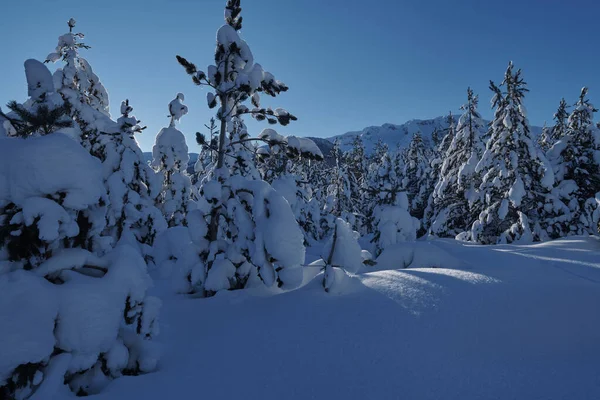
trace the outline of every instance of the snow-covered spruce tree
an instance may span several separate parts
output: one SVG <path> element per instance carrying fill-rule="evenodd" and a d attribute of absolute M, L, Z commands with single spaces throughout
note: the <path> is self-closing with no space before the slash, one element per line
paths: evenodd
<path fill-rule="evenodd" d="M 555 143 L 563 138 L 567 134 L 569 115 L 568 111 L 569 106 L 568 106 L 566 101 L 563 97 L 559 104 L 559 106 L 553 117 L 554 119 L 554 125 L 551 130 L 550 141 L 550 147 Z"/>
<path fill-rule="evenodd" d="M 84 35 L 80 33 L 72 33 L 75 26 L 75 19 L 68 20 L 69 32 L 59 37 L 58 44 L 54 52 L 48 55 L 45 62 L 56 62 L 60 60 L 64 61 L 64 66 L 56 70 L 53 76 L 54 85 L 69 107 L 71 115 L 75 122 L 74 129 L 64 131 L 80 139 L 83 145 L 91 151 L 92 146 L 103 132 L 114 132 L 114 121 L 110 121 L 108 93 L 88 62 L 78 54 L 80 49 L 89 49 L 90 47 L 83 43 Z"/>
<path fill-rule="evenodd" d="M 416 132 L 413 136 L 408 149 L 406 162 L 403 179 L 403 188 L 407 194 L 409 202 L 410 215 L 422 221 L 429 196 L 433 189 L 431 179 L 429 161 L 426 152 L 426 147 L 420 132 Z"/>
<path fill-rule="evenodd" d="M 321 162 L 315 159 L 301 157 L 293 162 L 289 157 L 279 146 L 268 147 L 264 146 L 260 148 L 259 167 L 263 179 L 272 185 L 274 189 L 288 201 L 298 223 L 304 234 L 305 244 L 311 244 L 321 239 L 323 235 L 321 228 L 321 203 L 313 195 L 313 187 L 308 176 L 320 168 Z M 323 183 L 323 187 L 325 190 L 327 184 Z M 319 159 L 323 160 L 321 155 Z"/>
<path fill-rule="evenodd" d="M 119 130 L 113 134 L 100 135 L 96 144 L 103 147 L 102 158 L 105 185 L 108 191 L 109 202 L 107 212 L 107 234 L 112 237 L 114 243 L 122 241 L 135 247 L 139 245 L 141 253 L 149 260 L 156 235 L 166 228 L 166 223 L 162 213 L 156 206 L 162 187 L 161 177 L 155 173 L 145 160 L 142 152 L 135 139 L 135 135 L 140 133 L 146 128 L 139 125 L 140 121 L 130 114 L 134 110 L 127 100 L 121 103 L 121 116 L 117 121 Z"/>
<path fill-rule="evenodd" d="M 201 146 L 201 149 L 197 160 L 194 166 L 194 173 L 191 179 L 193 185 L 196 185 L 203 181 L 209 172 L 216 159 L 216 153 L 213 149 L 217 147 L 218 145 L 216 138 L 217 126 L 216 121 L 213 116 L 210 120 L 209 124 L 204 125 L 208 133 L 208 137 L 200 132 L 196 132 L 196 143 Z"/>
<path fill-rule="evenodd" d="M 429 151 L 428 159 L 431 160 L 429 164 L 429 177 L 427 181 L 431 188 L 427 190 L 429 192 L 421 223 L 421 233 L 428 232 L 434 217 L 434 216 L 439 210 L 435 210 L 434 196 L 435 186 L 440 177 L 440 173 L 443 161 L 447 151 L 455 136 L 456 129 L 455 120 L 451 111 L 447 117 L 448 125 L 445 135 L 441 138 L 437 139 L 437 145 L 435 145 L 436 141 L 434 137 L 433 140 L 435 147 Z"/>
<path fill-rule="evenodd" d="M 545 235 L 540 228 L 539 211 L 544 202 L 544 197 L 554 184 L 554 175 L 544 156 L 534 143 L 530 131 L 525 109 L 522 103 L 524 95 L 528 90 L 519 70 L 514 73 L 512 61 L 508 66 L 503 81 L 499 88 L 490 80 L 490 88 L 494 93 L 491 105 L 496 108 L 493 120 L 489 129 L 489 140 L 483 155 L 476 167 L 476 172 L 482 175 L 480 190 L 483 201 L 482 208 L 479 218 L 471 227 L 471 240 L 484 244 L 503 243 L 519 241 L 524 242 L 544 239 Z"/>
<path fill-rule="evenodd" d="M 353 231 L 349 223 L 340 218 L 336 218 L 334 222 L 333 233 L 324 246 L 321 254 L 322 260 L 319 264 L 323 266 L 323 275 L 322 284 L 326 292 L 331 293 L 343 292 L 343 283 L 347 278 L 347 273 L 354 273 L 358 272 L 362 265 L 362 251 L 358 241 L 358 233 Z"/>
<path fill-rule="evenodd" d="M 343 155 L 343 163 L 346 167 L 349 183 L 350 196 L 354 209 L 355 221 L 352 228 L 362 233 L 366 233 L 364 227 L 366 219 L 366 214 L 364 210 L 364 200 L 363 190 L 364 184 L 368 171 L 368 161 L 365 150 L 364 144 L 360 136 L 356 136 L 351 143 L 352 148 Z"/>
<path fill-rule="evenodd" d="M 330 176 L 330 181 L 327 190 L 327 197 L 328 197 L 324 211 L 328 216 L 330 222 L 329 226 L 333 229 L 335 224 L 335 219 L 340 217 L 350 223 L 353 228 L 356 223 L 355 211 L 356 207 L 355 201 L 352 197 L 352 191 L 350 173 L 348 169 L 348 165 L 343 162 L 343 156 L 339 139 L 336 139 L 332 150 L 332 154 L 335 164 Z"/>
<path fill-rule="evenodd" d="M 200 204 L 205 216 L 206 227 L 205 234 L 206 247 L 201 253 L 202 269 L 196 268 L 190 271 L 187 276 L 189 291 L 210 295 L 220 290 L 243 288 L 261 281 L 267 286 L 295 287 L 301 283 L 303 274 L 301 267 L 304 262 L 304 238 L 287 201 L 266 182 L 261 180 L 252 180 L 240 175 L 232 175 L 224 160 L 234 155 L 228 153 L 226 148 L 239 143 L 228 141 L 228 132 L 232 132 L 234 118 L 248 114 L 259 120 L 266 120 L 270 123 L 286 125 L 297 118 L 283 109 L 260 108 L 260 93 L 273 97 L 288 90 L 286 85 L 276 79 L 255 62 L 249 47 L 239 36 L 242 25 L 240 0 L 228 0 L 225 9 L 225 24 L 218 30 L 214 65 L 210 65 L 206 73 L 198 70 L 196 66 L 182 57 L 176 57 L 196 84 L 210 88 L 207 99 L 210 108 L 218 107 L 216 118 L 220 126 L 217 151 L 217 161 L 211 176 L 200 188 Z M 246 138 L 244 142 L 260 139 L 270 145 L 280 145 L 282 137 L 269 130 L 258 138 Z M 303 148 L 293 148 L 287 143 L 288 154 L 304 152 Z M 252 109 L 243 104 L 248 100 L 252 102 Z"/>
<path fill-rule="evenodd" d="M 188 108 L 181 102 L 185 99 L 183 94 L 178 93 L 175 99 L 169 103 L 170 122 L 169 126 L 164 128 L 157 134 L 152 153 L 152 166 L 162 178 L 162 188 L 158 200 L 159 206 L 167 222 L 170 227 L 183 225 L 187 225 L 186 218 L 187 213 L 194 208 L 192 198 L 191 181 L 186 172 L 189 161 L 189 155 L 185 137 L 182 132 L 175 128 L 175 123 L 188 112 Z"/>
<path fill-rule="evenodd" d="M 370 164 L 364 190 L 369 194 L 369 202 L 367 207 L 370 211 L 368 221 L 373 237 L 371 241 L 375 247 L 375 255 L 377 256 L 387 247 L 403 241 L 416 239 L 416 233 L 420 225 L 419 221 L 411 216 L 408 211 L 409 204 L 406 193 L 402 191 L 402 183 L 396 172 L 393 159 L 389 153 L 384 153 L 379 163 Z"/>
<path fill-rule="evenodd" d="M 477 110 L 478 98 L 469 87 L 467 93 L 467 103 L 462 106 L 463 113 L 459 120 L 455 133 L 448 146 L 441 156 L 442 161 L 438 179 L 432 194 L 433 214 L 431 221 L 430 233 L 435 236 L 444 237 L 453 237 L 469 228 L 479 214 L 477 189 L 480 183 L 475 168 L 482 155 L 484 147 L 480 138 L 480 130 L 483 125 L 480 114 Z"/>
<path fill-rule="evenodd" d="M 548 127 L 546 122 L 544 122 L 541 133 L 538 137 L 537 142 L 539 147 L 543 152 L 547 152 L 548 150 L 552 145 L 553 144 L 551 136 L 551 128 Z"/>
<path fill-rule="evenodd" d="M 0 317 L 11 324 L 3 324 L 3 339 L 0 343 L 0 398 L 53 398 L 61 385 L 67 384 L 74 393 L 81 395 L 96 393 L 111 379 L 124 375 L 150 371 L 156 366 L 156 355 L 147 339 L 157 332 L 156 316 L 161 302 L 144 294 L 150 283 L 145 264 L 138 251 L 127 245 L 110 248 L 111 238 L 105 236 L 107 195 L 103 183 L 102 165 L 75 141 L 60 132 L 47 132 L 44 136 L 21 139 L 0 138 L 0 175 L 3 183 L 0 188 Z M 33 345 L 22 347 L 25 342 Z"/>
<path fill-rule="evenodd" d="M 12 101 L 8 103 L 9 113 L 5 115 L 0 108 L 0 115 L 3 119 L 3 125 L 7 127 L 8 136 L 14 136 L 23 138 L 48 134 L 58 130 L 71 127 L 73 122 L 69 115 L 70 111 L 69 107 L 55 89 L 51 74 L 47 67 L 37 60 L 29 59 L 24 64 L 27 82 L 29 99 L 23 104 Z"/>
<path fill-rule="evenodd" d="M 64 67 L 56 70 L 53 77 L 53 84 L 68 110 L 74 127 L 62 131 L 81 141 L 81 143 L 90 153 L 101 160 L 103 164 L 104 180 L 110 199 L 107 212 L 108 223 L 107 230 L 114 243 L 126 238 L 129 243 L 139 248 L 147 259 L 156 234 L 164 227 L 164 223 L 154 204 L 160 188 L 159 179 L 147 165 L 134 136 L 142 131 L 137 120 L 129 115 L 132 110 L 128 103 L 121 105 L 121 116 L 116 122 L 111 119 L 109 113 L 109 101 L 107 92 L 87 61 L 79 55 L 79 49 L 90 49 L 83 41 L 84 35 L 80 33 L 73 33 L 75 22 L 72 18 L 68 23 L 70 31 L 60 37 L 55 51 L 47 56 L 46 62 L 64 61 Z"/>
<path fill-rule="evenodd" d="M 587 87 L 581 90 L 580 97 L 568 119 L 568 124 L 565 135 L 549 150 L 548 156 L 554 168 L 556 179 L 556 187 L 552 192 L 567 205 L 569 211 L 560 214 L 552 220 L 550 228 L 552 237 L 596 233 L 600 215 L 600 145 L 598 141 L 599 133 L 593 122 L 593 115 L 597 111 L 587 98 Z M 555 211 L 547 206 L 547 211 Z"/>

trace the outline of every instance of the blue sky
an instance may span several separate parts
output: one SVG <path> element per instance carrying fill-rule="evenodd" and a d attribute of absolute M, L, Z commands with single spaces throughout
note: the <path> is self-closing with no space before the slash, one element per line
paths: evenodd
<path fill-rule="evenodd" d="M 458 109 L 465 99 L 467 85 L 480 95 L 483 117 L 490 117 L 488 80 L 500 82 L 509 59 L 522 69 L 531 91 L 525 101 L 531 123 L 538 125 L 550 120 L 562 96 L 574 103 L 582 86 L 588 85 L 592 102 L 600 103 L 600 62 L 596 46 L 600 38 L 597 22 L 600 4 L 593 0 L 564 1 L 552 0 L 457 1 L 347 0 L 242 0 L 244 23 L 242 36 L 249 44 L 257 61 L 291 88 L 276 99 L 265 99 L 262 104 L 283 107 L 298 116 L 299 121 L 281 129 L 281 133 L 325 137 L 384 123 L 401 123 L 414 118 L 432 118 Z M 149 150 L 159 129 L 168 123 L 167 105 L 179 91 L 185 93 L 189 112 L 179 127 L 188 137 L 191 152 L 197 150 L 193 136 L 212 116 L 205 103 L 206 92 L 193 85 L 175 59 L 177 53 L 205 68 L 213 59 L 215 32 L 222 23 L 225 0 L 132 0 L 113 1 L 32 0 L 13 2 L 0 6 L 3 16 L 0 33 L 4 49 L 0 66 L 0 103 L 26 99 L 26 87 L 22 64 L 26 58 L 43 59 L 56 45 L 57 37 L 67 31 L 66 21 L 73 16 L 78 22 L 76 30 L 86 34 L 86 42 L 93 47 L 84 54 L 109 91 L 113 111 L 117 111 L 121 100 L 129 98 L 137 117 L 150 128 L 137 138 L 144 150 Z M 264 124 L 249 123 L 250 130 L 259 131 Z"/>

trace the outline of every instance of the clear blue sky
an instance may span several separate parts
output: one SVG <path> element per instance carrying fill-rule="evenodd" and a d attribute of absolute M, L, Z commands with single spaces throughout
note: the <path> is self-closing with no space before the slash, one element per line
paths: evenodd
<path fill-rule="evenodd" d="M 595 0 L 560 1 L 556 0 L 451 1 L 445 0 L 413 1 L 391 0 L 242 0 L 244 23 L 242 36 L 250 45 L 257 62 L 288 84 L 291 90 L 275 99 L 265 99 L 264 105 L 280 106 L 297 115 L 300 120 L 279 131 L 288 134 L 325 137 L 388 122 L 401 123 L 413 118 L 429 118 L 458 110 L 469 84 L 480 96 L 483 116 L 490 118 L 488 80 L 500 82 L 509 59 L 522 69 L 531 91 L 525 100 L 531 123 L 538 125 L 551 118 L 562 96 L 574 103 L 582 85 L 589 85 L 591 101 L 600 105 L 600 62 L 598 53 L 600 4 Z M 109 91 L 113 111 L 117 111 L 121 100 L 129 97 L 137 117 L 150 127 L 138 138 L 144 150 L 149 150 L 159 129 L 168 123 L 167 105 L 179 91 L 185 93 L 189 111 L 179 128 L 188 135 L 190 150 L 195 151 L 194 131 L 201 130 L 211 115 L 205 103 L 206 91 L 193 85 L 175 59 L 177 53 L 205 68 L 213 59 L 215 32 L 222 23 L 225 0 L 105 0 L 101 1 L 31 0 L 4 2 L 0 7 L 3 16 L 0 31 L 3 48 L 0 66 L 0 103 L 26 99 L 26 87 L 22 64 L 26 58 L 43 59 L 56 45 L 57 37 L 67 31 L 66 21 L 73 16 L 78 22 L 76 30 L 86 34 L 86 42 L 93 47 L 84 54 Z M 248 127 L 257 131 L 266 125 L 252 123 Z"/>

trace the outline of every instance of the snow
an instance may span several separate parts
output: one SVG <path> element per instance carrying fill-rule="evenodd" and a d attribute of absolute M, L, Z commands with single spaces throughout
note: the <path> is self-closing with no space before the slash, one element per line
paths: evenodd
<path fill-rule="evenodd" d="M 336 237 L 334 250 L 332 255 L 331 252 L 333 241 L 333 235 L 327 242 L 323 248 L 321 255 L 323 260 L 328 260 L 331 253 L 331 264 L 332 266 L 341 268 L 347 272 L 354 273 L 358 272 L 362 266 L 362 249 L 358 243 L 349 223 L 338 217 L 335 222 L 336 228 Z"/>
<path fill-rule="evenodd" d="M 248 398 L 277 399 L 342 399 L 388 398 L 468 400 L 483 399 L 598 399 L 600 395 L 597 377 L 600 372 L 598 337 L 600 318 L 596 305 L 600 303 L 600 240 L 576 236 L 570 239 L 526 246 L 509 245 L 487 246 L 470 245 L 448 240 L 433 240 L 431 245 L 464 262 L 460 269 L 451 268 L 387 269 L 361 273 L 348 281 L 344 292 L 333 296 L 324 292 L 318 275 L 302 288 L 275 296 L 253 291 L 224 292 L 210 299 L 196 299 L 164 294 L 162 339 L 164 355 L 158 372 L 143 376 L 119 378 L 90 400 L 110 400 L 186 398 L 196 395 L 200 384 L 203 396 L 213 399 Z M 232 371 L 232 359 L 235 363 L 235 384 L 228 384 Z M 54 397 L 58 400 L 71 399 L 71 395 Z"/>
<path fill-rule="evenodd" d="M 55 90 L 52 75 L 46 66 L 42 63 L 34 59 L 27 59 L 24 64 L 28 89 L 28 96 L 35 99 L 39 99 L 42 94 L 56 91 Z"/>
<path fill-rule="evenodd" d="M 365 148 L 367 154 L 373 154 L 374 147 L 380 138 L 391 149 L 407 149 L 414 133 L 419 132 L 423 135 L 424 140 L 430 148 L 433 146 L 432 135 L 436 129 L 440 132 L 447 130 L 448 126 L 447 115 L 433 118 L 420 120 L 414 119 L 398 125 L 389 123 L 379 126 L 370 126 L 365 128 L 360 131 L 353 131 L 327 138 L 332 143 L 338 138 L 342 140 L 342 149 L 346 151 L 351 149 L 351 145 L 353 138 L 360 136 L 364 142 Z M 532 136 L 537 137 L 541 132 L 542 127 L 530 126 Z M 482 120 L 481 129 L 480 134 L 484 134 L 490 121 Z"/>
<path fill-rule="evenodd" d="M 179 93 L 175 96 L 177 97 L 169 103 L 169 112 L 172 119 L 171 127 L 174 127 L 174 123 L 176 120 L 178 123 L 182 116 L 186 115 L 188 111 L 188 107 L 182 103 L 185 99 L 184 94 Z"/>
<path fill-rule="evenodd" d="M 97 159 L 90 157 L 88 152 L 77 143 L 62 133 L 55 133 L 41 137 L 29 138 L 24 142 L 20 139 L 0 138 L 0 168 L 3 172 L 0 176 L 0 205 L 10 202 L 21 205 L 28 199 L 34 197 L 42 197 L 60 192 L 65 192 L 65 197 L 62 204 L 66 207 L 76 209 L 87 208 L 89 204 L 94 203 L 102 196 L 104 188 L 97 183 L 102 181 L 101 165 Z"/>

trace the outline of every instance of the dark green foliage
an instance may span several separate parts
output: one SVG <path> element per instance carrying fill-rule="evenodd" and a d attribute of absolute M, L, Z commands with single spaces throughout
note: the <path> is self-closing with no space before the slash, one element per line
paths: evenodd
<path fill-rule="evenodd" d="M 39 104 L 34 111 L 28 110 L 20 104 L 15 101 L 11 101 L 6 106 L 18 117 L 14 118 L 10 117 L 0 111 L 0 116 L 4 117 L 11 123 L 17 132 L 17 136 L 25 138 L 37 134 L 43 135 L 55 132 L 63 128 L 67 128 L 73 125 L 72 119 L 68 117 L 71 111 L 70 107 L 66 102 L 64 105 L 52 108 L 45 104 Z"/>

